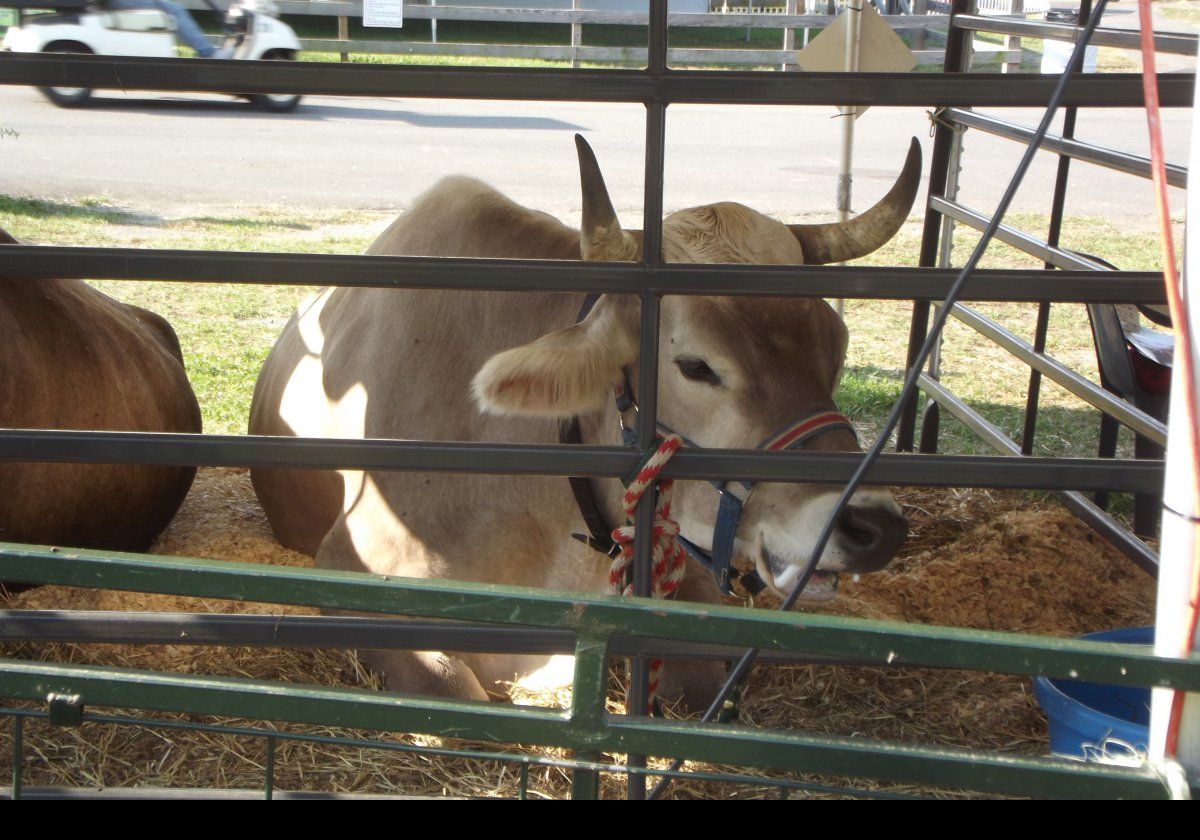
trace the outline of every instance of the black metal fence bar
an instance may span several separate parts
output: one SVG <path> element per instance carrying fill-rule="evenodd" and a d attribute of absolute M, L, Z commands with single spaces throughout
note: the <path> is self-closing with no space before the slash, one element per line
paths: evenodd
<path fill-rule="evenodd" d="M 1059 500 L 1076 515 L 1105 538 L 1143 570 L 1153 575 L 1157 574 L 1159 560 L 1158 554 L 1133 534 L 1123 525 L 1081 493 L 1069 490 L 1056 492 Z M 998 451 L 1021 457 L 1027 457 L 1011 438 L 947 389 L 940 382 L 923 373 L 919 381 L 921 387 L 929 396 L 988 444 Z"/>
<path fill-rule="evenodd" d="M 1041 145 L 1043 150 L 1060 154 L 1089 163 L 1148 179 L 1151 175 L 1149 159 L 1100 146 L 1058 136 L 1046 136 Z M 1033 137 L 1034 131 L 1028 127 L 992 116 L 960 108 L 950 108 L 940 112 L 940 117 L 962 126 L 975 128 L 991 134 L 1026 143 Z M 1188 173 L 1185 167 L 1167 164 L 1167 178 L 1170 185 L 1186 189 Z"/>
<path fill-rule="evenodd" d="M 197 435 L 124 432 L 84 432 L 0 429 L 0 461 L 20 461 L 320 469 L 347 469 L 560 476 L 623 477 L 639 464 L 640 452 L 619 447 L 501 444 Z M 875 465 L 866 483 L 879 485 L 1112 490 L 1155 492 L 1162 484 L 1163 466 L 1159 461 L 1116 462 L 1099 458 L 1033 458 L 1016 462 L 1009 458 L 984 456 L 885 454 Z M 679 451 L 661 473 L 664 478 L 708 481 L 735 477 L 746 481 L 835 484 L 847 480 L 862 457 L 857 453 L 701 449 Z"/>
<path fill-rule="evenodd" d="M 666 102 L 681 104 L 940 106 L 1038 107 L 1048 100 L 1055 83 L 1054 76 L 990 74 L 832 73 L 783 73 L 771 71 L 671 71 L 656 75 L 646 71 L 479 68 L 179 59 L 161 59 L 81 55 L 0 53 L 0 84 L 35 86 L 84 86 L 99 89 L 213 92 L 238 95 L 247 90 L 276 94 L 407 97 L 412 98 L 522 100 L 535 101 Z M 1143 101 L 1139 74 L 1081 74 L 1071 81 L 1063 104 L 1098 107 L 1141 107 Z M 1158 78 L 1163 107 L 1191 107 L 1194 82 L 1192 74 L 1164 74 Z"/>
<path fill-rule="evenodd" d="M 955 318 L 985 336 L 1071 393 L 1140 434 L 1159 444 L 1166 444 L 1166 426 L 1150 415 L 1111 393 L 1049 356 L 1036 352 L 1031 345 L 990 319 L 965 306 L 957 305 L 951 312 Z"/>
<path fill-rule="evenodd" d="M 644 231 L 641 265 L 651 273 L 663 263 L 662 257 L 666 116 L 667 100 L 656 98 L 646 102 L 645 160 L 643 206 Z M 643 458 L 648 458 L 657 444 L 658 368 L 661 298 L 647 291 L 641 297 L 638 375 L 639 405 L 635 430 Z M 657 498 L 656 487 L 652 485 L 642 496 L 637 506 L 635 518 L 634 563 L 632 571 L 633 594 L 643 598 L 652 596 L 653 547 Z M 661 76 L 667 72 L 667 3 L 650 3 L 647 34 L 647 70 L 650 75 Z M 650 690 L 650 660 L 635 655 L 629 662 L 629 685 L 626 715 L 647 715 Z M 637 772 L 627 776 L 627 797 L 632 800 L 644 800 L 647 780 Z M 646 755 L 632 752 L 626 758 L 627 768 L 646 767 Z"/>
<path fill-rule="evenodd" d="M 941 300 L 956 274 L 952 269 L 860 266 L 762 266 L 663 264 L 650 271 L 636 264 L 549 261 L 328 255 L 16 245 L 0 245 L 0 271 L 8 278 L 84 279 L 322 286 L 328 285 L 391 288 L 448 288 L 476 290 L 636 293 L 648 290 L 656 294 L 845 297 L 898 300 Z M 963 299 L 978 301 L 1039 301 L 1165 304 L 1161 274 L 1152 272 L 981 270 L 969 281 Z"/>
<path fill-rule="evenodd" d="M 950 23 L 953 27 L 976 31 L 1071 42 L 1077 41 L 1082 28 L 1070 25 L 1003 17 L 992 17 L 965 14 L 955 16 Z M 1116 47 L 1131 50 L 1140 50 L 1140 35 L 1138 31 L 1098 28 L 1089 42 L 1096 46 Z M 1196 56 L 1198 40 L 1196 35 L 1166 33 L 1156 33 L 1154 37 L 1155 48 L 1158 52 Z"/>
<path fill-rule="evenodd" d="M 927 187 L 929 196 L 943 195 L 950 180 L 950 160 L 955 156 L 954 147 L 959 141 L 955 128 L 946 121 L 934 120 L 934 139 L 930 157 L 930 169 Z M 919 351 L 927 337 L 932 309 L 929 300 L 914 300 L 911 318 L 905 368 L 910 371 L 916 364 Z M 922 237 L 917 265 L 929 269 L 938 264 L 938 234 L 941 217 L 927 201 L 924 215 Z M 944 63 L 944 71 L 964 71 L 968 69 L 973 37 L 967 30 L 951 28 L 948 34 Z M 896 449 L 901 452 L 911 452 L 914 447 L 918 394 L 913 392 L 904 406 L 896 432 Z M 960 14 L 970 9 L 969 0 L 952 0 L 946 8 L 954 14 Z"/>

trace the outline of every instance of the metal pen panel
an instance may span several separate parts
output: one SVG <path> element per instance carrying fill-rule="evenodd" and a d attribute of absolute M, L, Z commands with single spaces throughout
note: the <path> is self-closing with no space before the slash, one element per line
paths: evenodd
<path fill-rule="evenodd" d="M 1077 41 L 1082 28 L 1070 25 L 1045 22 L 964 14 L 955 16 L 951 26 L 967 30 L 1071 42 Z M 1130 50 L 1140 50 L 1140 36 L 1137 30 L 1097 28 L 1091 39 L 1091 44 L 1096 46 L 1115 47 Z M 1168 33 L 1155 33 L 1154 46 L 1158 52 L 1190 56 L 1196 56 L 1198 40 L 1196 35 Z"/>
<path fill-rule="evenodd" d="M 640 71 L 479 68 L 285 62 L 244 62 L 231 60 L 120 58 L 87 55 L 0 53 L 0 84 L 35 86 L 78 86 L 114 90 L 194 91 L 237 95 L 248 89 L 274 94 L 543 101 L 668 102 L 679 104 L 961 106 L 1038 107 L 1047 102 L 1057 80 L 1052 76 L 988 73 L 950 74 L 870 73 L 803 73 L 803 84 L 796 84 L 797 74 L 765 71 L 710 71 L 672 70 L 661 75 Z M 1140 75 L 1127 73 L 1077 75 L 1067 88 L 1064 104 L 1099 107 L 1140 107 L 1143 103 Z M 1161 74 L 1159 80 L 1162 107 L 1191 107 L 1194 78 L 1191 74 Z"/>
<path fill-rule="evenodd" d="M 990 319 L 971 309 L 960 304 L 951 311 L 954 317 L 988 338 L 1079 398 L 1156 443 L 1166 443 L 1166 426 L 1150 415 L 1111 393 L 1049 356 L 1036 352 L 1032 346 Z"/>
<path fill-rule="evenodd" d="M 1056 247 L 1007 225 L 1001 225 L 996 234 L 996 239 L 1038 259 L 1063 269 L 1090 270 L 1100 272 L 1109 271 L 1108 266 L 1078 254 Z M 982 230 L 987 226 L 988 220 L 986 216 L 961 204 L 938 197 L 931 197 L 930 205 L 939 212 L 978 230 Z"/>
<path fill-rule="evenodd" d="M 1096 165 L 1144 178 L 1150 179 L 1150 163 L 1148 158 L 1076 140 L 1068 136 L 1048 136 L 1042 140 L 1042 149 Z M 994 135 L 1022 142 L 1028 142 L 1034 134 L 1032 129 L 1000 118 L 960 108 L 950 108 L 941 112 L 940 117 L 962 126 L 974 128 Z M 1167 165 L 1168 184 L 1180 188 L 1186 188 L 1188 174 L 1185 166 Z"/>
<path fill-rule="evenodd" d="M 0 429 L 0 461 L 26 461 L 316 469 L 336 469 L 597 477 L 627 477 L 640 462 L 641 452 L 620 447 L 458 443 L 418 441 L 325 439 L 120 432 L 84 432 Z M 881 456 L 864 482 L 873 485 L 891 485 L 1047 489 L 1112 489 L 1151 493 L 1162 484 L 1163 462 L 1142 460 L 1120 462 L 1099 458 L 1032 458 L 1019 461 L 991 456 L 890 454 Z M 752 482 L 836 484 L 848 480 L 861 460 L 860 453 L 841 452 L 687 449 L 680 450 L 663 469 L 663 478 L 706 481 L 736 479 Z"/>
<path fill-rule="evenodd" d="M 1061 502 L 1082 520 L 1105 538 L 1143 570 L 1152 575 L 1157 574 L 1158 554 L 1143 542 L 1126 527 L 1077 491 L 1067 490 L 1056 493 Z M 923 374 L 919 382 L 923 390 L 970 430 L 995 449 L 1018 457 L 1029 457 L 1001 430 L 957 397 L 935 379 Z"/>

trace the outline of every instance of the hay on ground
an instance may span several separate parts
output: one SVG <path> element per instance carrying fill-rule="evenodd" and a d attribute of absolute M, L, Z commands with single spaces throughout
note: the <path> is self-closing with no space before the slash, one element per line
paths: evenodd
<path fill-rule="evenodd" d="M 1063 509 L 1016 494 L 950 490 L 900 492 L 914 531 L 902 554 L 886 571 L 844 583 L 840 598 L 822 610 L 836 614 L 1068 636 L 1153 620 L 1154 583 Z M 1046 752 L 1045 722 L 1025 678 L 974 672 L 810 666 L 757 667 L 741 711 L 743 724 L 786 730 L 1036 754 Z M 24 783 L 31 786 L 260 788 L 266 761 L 266 739 L 91 723 L 71 730 L 29 720 L 25 733 Z M 276 745 L 276 789 L 423 795 L 512 796 L 518 791 L 518 767 L 502 762 L 280 740 Z M 352 652 L 208 647 L 52 644 L 0 646 L 0 654 L 23 658 L 363 688 L 379 688 Z M 155 553 L 300 566 L 312 560 L 275 543 L 243 470 L 203 469 L 179 516 L 155 547 Z M 233 612 L 313 614 L 303 608 L 43 586 L 11 597 L 4 607 L 29 608 Z M 688 779 L 670 788 L 675 797 L 738 798 L 773 796 L 768 790 Z M 384 735 L 318 727 L 286 726 L 286 731 L 365 738 L 420 747 L 462 747 L 434 736 Z M 534 767 L 527 778 L 530 797 L 562 798 L 570 794 L 570 772 L 558 767 Z M 12 760 L 11 726 L 0 727 L 0 768 Z M 174 722 L 247 723 L 181 715 L 154 714 L 155 719 Z M 604 775 L 603 795 L 623 796 L 624 778 Z M 566 705 L 569 693 L 521 699 L 546 705 Z M 614 677 L 613 708 L 621 703 L 619 680 Z M 531 754 L 562 758 L 562 751 L 538 749 Z"/>

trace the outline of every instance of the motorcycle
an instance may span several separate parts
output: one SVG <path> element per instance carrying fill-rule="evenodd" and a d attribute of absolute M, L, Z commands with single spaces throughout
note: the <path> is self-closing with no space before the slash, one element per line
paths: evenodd
<path fill-rule="evenodd" d="M 156 8 L 118 9 L 107 8 L 107 0 L 0 0 L 0 7 L 18 9 L 18 24 L 8 28 L 0 45 L 0 51 L 31 53 L 66 53 L 147 57 L 176 57 L 175 23 L 170 16 Z M 296 60 L 301 46 L 292 28 L 277 18 L 277 9 L 272 0 L 236 0 L 224 11 L 210 0 L 203 1 L 221 17 L 224 35 L 222 49 L 225 57 L 242 60 Z M 76 107 L 88 102 L 93 92 L 89 87 L 39 87 L 39 91 L 61 107 Z M 245 94 L 241 96 L 265 111 L 280 113 L 293 111 L 302 99 L 299 95 Z M 25 9 L 48 10 L 26 14 Z"/>

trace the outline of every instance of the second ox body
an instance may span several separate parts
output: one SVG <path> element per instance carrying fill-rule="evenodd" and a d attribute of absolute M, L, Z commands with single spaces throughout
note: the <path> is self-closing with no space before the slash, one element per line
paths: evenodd
<path fill-rule="evenodd" d="M 303 303 L 285 328 L 258 380 L 249 425 L 252 434 L 531 443 L 555 442 L 562 422 L 577 416 L 583 443 L 619 445 L 619 419 L 612 389 L 629 374 L 636 394 L 640 306 L 634 296 L 603 296 L 581 323 L 574 323 L 585 296 L 568 294 L 330 288 Z M 608 559 L 571 538 L 584 524 L 567 479 L 485 475 L 461 476 L 396 472 L 254 470 L 253 483 L 281 543 L 314 556 L 322 568 L 572 590 L 605 591 Z M 704 447 L 753 448 L 791 423 L 835 408 L 833 397 L 845 357 L 847 330 L 830 306 L 821 299 L 669 296 L 661 304 L 658 414 L 663 423 Z M 584 223 L 578 232 L 543 213 L 519 206 L 478 180 L 448 177 L 425 194 L 369 247 L 369 254 L 492 258 L 627 261 L 641 258 L 641 233 L 620 227 L 591 149 L 579 138 Z M 670 263 L 830 264 L 863 256 L 887 242 L 906 219 L 919 185 L 920 151 L 915 139 L 900 177 L 881 202 L 846 224 L 788 226 L 737 203 L 720 203 L 676 212 L 663 221 L 663 259 Z M 837 487 L 770 483 L 757 486 L 738 525 L 733 553 L 778 592 L 788 592 L 809 559 L 818 531 L 836 499 Z M 445 654 L 440 652 L 369 652 L 367 659 L 396 690 L 484 699 L 518 678 L 534 685 L 561 682 L 564 663 L 537 656 Z M 810 588 L 831 594 L 837 572 L 869 572 L 885 566 L 906 535 L 906 521 L 888 491 L 862 489 L 842 518 Z M 718 494 L 707 482 L 678 484 L 673 509 L 684 537 L 710 549 Z M 724 677 L 720 663 L 668 663 L 660 691 L 664 698 L 702 706 Z M 677 598 L 716 603 L 720 595 L 706 568 L 690 564 Z M 599 512 L 613 526 L 623 523 L 618 480 L 593 481 Z M 854 433 L 841 427 L 804 444 L 818 450 L 858 450 Z"/>

